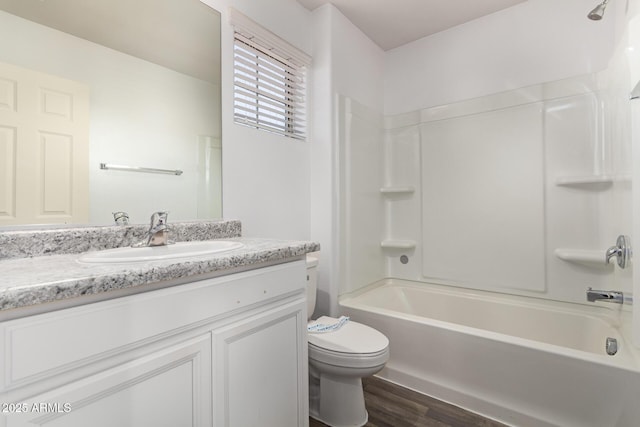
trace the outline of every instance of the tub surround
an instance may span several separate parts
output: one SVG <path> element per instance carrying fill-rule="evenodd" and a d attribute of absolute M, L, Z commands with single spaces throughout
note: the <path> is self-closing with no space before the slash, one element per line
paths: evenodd
<path fill-rule="evenodd" d="M 82 264 L 77 261 L 81 252 L 127 246 L 141 240 L 148 226 L 138 225 L 123 227 L 88 227 L 36 230 L 0 231 L 0 319 L 14 318 L 32 314 L 34 310 L 41 312 L 57 309 L 56 303 L 64 302 L 69 306 L 88 302 L 87 297 L 93 301 L 121 296 L 117 291 L 124 291 L 128 294 L 151 290 L 164 286 L 174 285 L 300 259 L 307 253 L 319 250 L 319 244 L 314 242 L 247 238 L 241 238 L 241 225 L 239 221 L 206 221 L 177 223 L 170 224 L 171 239 L 177 241 L 190 241 L 220 239 L 239 241 L 245 245 L 241 248 L 216 254 L 171 260 L 116 264 Z"/>
<path fill-rule="evenodd" d="M 613 69 L 486 95 L 480 97 L 384 117 L 355 100 L 341 95 L 338 105 L 345 163 L 340 167 L 348 172 L 341 190 L 345 193 L 344 232 L 346 268 L 339 293 L 351 292 L 385 277 L 469 288 L 574 303 L 586 303 L 584 293 L 588 285 L 596 289 L 613 289 L 628 293 L 633 291 L 630 269 L 621 271 L 617 265 L 605 263 L 605 253 L 620 234 L 631 234 L 630 200 L 631 142 L 627 127 L 628 93 Z M 609 215 L 611 205 L 621 214 Z M 622 115 L 615 121 L 612 112 Z"/>

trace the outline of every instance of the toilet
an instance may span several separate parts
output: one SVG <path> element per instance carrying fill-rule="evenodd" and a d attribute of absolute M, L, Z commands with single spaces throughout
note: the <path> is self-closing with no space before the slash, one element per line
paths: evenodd
<path fill-rule="evenodd" d="M 386 336 L 371 327 L 349 320 L 336 329 L 323 332 L 308 332 L 309 373 L 309 411 L 311 417 L 332 427 L 357 427 L 365 425 L 368 420 L 361 379 L 375 374 L 383 368 L 389 357 L 389 342 Z M 309 324 L 321 323 L 329 325 L 338 323 L 338 319 L 322 317 L 315 322 L 310 320 L 315 308 L 317 284 L 317 258 L 307 256 L 307 299 Z"/>

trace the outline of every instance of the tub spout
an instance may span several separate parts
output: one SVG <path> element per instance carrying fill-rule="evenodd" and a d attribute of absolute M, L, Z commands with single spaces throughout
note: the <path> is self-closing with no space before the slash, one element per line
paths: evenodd
<path fill-rule="evenodd" d="M 587 300 L 590 302 L 600 301 L 605 301 L 619 304 L 623 304 L 624 300 L 624 296 L 622 292 L 616 291 L 593 290 L 590 286 L 587 291 Z"/>

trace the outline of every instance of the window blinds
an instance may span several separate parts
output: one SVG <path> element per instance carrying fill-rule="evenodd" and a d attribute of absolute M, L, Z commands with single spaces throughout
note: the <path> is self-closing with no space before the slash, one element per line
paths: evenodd
<path fill-rule="evenodd" d="M 274 43 L 259 34 L 255 35 L 243 25 L 234 25 L 234 120 L 238 123 L 302 140 L 306 139 L 305 95 L 306 91 L 305 78 L 308 57 L 299 58 L 298 52 L 287 52 L 287 47 L 281 39 Z M 267 32 L 271 39 L 276 36 Z M 241 15 L 246 24 L 247 18 Z M 267 31 L 259 27 L 262 32 Z"/>

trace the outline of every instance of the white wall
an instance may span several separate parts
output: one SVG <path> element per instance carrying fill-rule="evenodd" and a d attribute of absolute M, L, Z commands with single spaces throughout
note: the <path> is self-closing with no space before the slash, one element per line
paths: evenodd
<path fill-rule="evenodd" d="M 294 0 L 271 0 L 267 2 L 246 0 L 201 0 L 221 13 L 222 73 L 223 208 L 224 217 L 242 220 L 244 236 L 295 239 L 310 239 L 310 182 L 309 173 L 312 138 L 305 142 L 298 141 L 245 127 L 233 123 L 233 30 L 228 20 L 228 10 L 231 6 L 306 53 L 312 54 L 312 14 Z"/>
<path fill-rule="evenodd" d="M 309 238 L 322 243 L 317 314 L 335 314 L 338 290 L 352 288 L 352 283 L 344 283 L 345 237 L 345 195 L 341 186 L 345 183 L 344 147 L 340 142 L 337 94 L 349 97 L 372 111 L 395 114 L 453 102 L 533 84 L 601 70 L 606 67 L 617 36 L 616 18 L 624 12 L 622 6 L 612 1 L 607 11 L 607 19 L 597 22 L 586 20 L 586 13 L 595 5 L 585 0 L 569 0 L 559 3 L 552 0 L 533 0 L 385 53 L 365 36 L 332 5 L 326 5 L 310 13 L 292 0 L 274 0 L 267 2 L 203 0 L 223 13 L 223 84 L 224 204 L 225 216 L 243 220 L 245 235 L 300 238 Z M 300 143 L 235 125 L 232 118 L 231 47 L 232 30 L 227 22 L 226 9 L 231 5 L 314 57 L 310 78 L 310 142 Z M 385 230 L 370 230 L 383 236 Z M 286 18 L 279 16 L 282 10 L 287 10 Z"/>
<path fill-rule="evenodd" d="M 336 314 L 338 290 L 342 286 L 345 254 L 344 207 L 344 193 L 340 190 L 344 180 L 343 153 L 339 134 L 338 95 L 343 95 L 354 99 L 374 112 L 381 113 L 383 106 L 382 82 L 384 53 L 332 5 L 328 4 L 314 10 L 313 87 L 313 134 L 311 174 L 311 238 L 320 242 L 322 247 L 320 260 L 318 301 L 315 316 L 323 314 Z"/>
<path fill-rule="evenodd" d="M 392 115 L 463 100 L 539 83 L 600 71 L 606 67 L 614 45 L 614 17 L 624 10 L 625 1 L 612 1 L 607 8 L 606 19 L 597 22 L 588 20 L 585 15 L 598 3 L 588 0 L 529 0 L 515 6 L 416 41 L 387 52 L 385 56 L 385 76 L 384 80 L 385 114 Z"/>
<path fill-rule="evenodd" d="M 353 97 L 375 111 L 381 112 L 383 103 L 382 84 L 383 52 L 340 13 L 335 7 L 328 5 L 310 12 L 293 0 L 271 0 L 267 2 L 218 0 L 201 0 L 222 13 L 222 65 L 223 203 L 224 217 L 241 219 L 244 235 L 283 238 L 310 239 L 321 243 L 317 307 L 315 316 L 336 312 L 339 281 L 340 244 L 339 161 L 336 114 L 336 94 L 340 93 Z M 232 29 L 228 23 L 227 11 L 230 5 L 313 57 L 310 76 L 309 123 L 309 141 L 302 143 L 233 124 L 232 109 Z"/>
<path fill-rule="evenodd" d="M 0 38 L 0 61 L 81 82 L 90 85 L 90 222 L 94 224 L 109 224 L 113 222 L 112 211 L 128 211 L 132 223 L 146 223 L 153 211 L 170 210 L 170 218 L 197 219 L 197 147 L 199 135 L 208 135 L 215 139 L 220 139 L 219 106 L 219 87 L 154 64 L 20 18 L 0 11 L 0 26 L 5 34 L 13 36 Z M 183 176 L 147 174 L 99 170 L 99 163 L 104 163 L 184 170 Z"/>
<path fill-rule="evenodd" d="M 632 241 L 632 249 L 640 247 L 640 214 L 640 185 L 636 185 L 640 182 L 640 138 L 640 100 L 636 99 L 631 102 L 632 161 L 635 166 L 632 172 L 632 179 L 636 184 L 632 189 L 632 212 L 634 213 L 632 221 L 633 228 Z M 628 56 L 628 66 L 629 76 L 625 83 L 632 87 L 640 82 L 640 0 L 631 0 L 629 7 L 628 34 L 626 34 L 628 45 L 631 49 L 626 49 L 624 56 Z M 633 307 L 633 336 L 635 345 L 640 347 L 640 304 L 635 303 Z M 640 272 L 636 269 L 633 274 L 633 289 L 635 296 L 640 295 Z M 637 260 L 638 250 L 635 250 Z M 635 260 L 634 264 L 639 264 Z"/>
<path fill-rule="evenodd" d="M 310 226 L 312 238 L 321 243 L 321 253 L 319 258 L 316 308 L 314 317 L 333 313 L 337 298 L 336 285 L 338 281 L 339 255 L 339 243 L 340 224 L 337 210 L 339 203 L 339 196 L 337 192 L 339 175 L 334 168 L 336 156 L 333 104 L 332 43 L 332 30 L 331 21 L 333 12 L 332 7 L 322 7 L 313 12 L 313 25 L 314 41 L 312 69 L 313 73 L 312 90 L 312 106 L 313 116 L 311 122 L 313 138 L 310 155 L 312 160 L 310 166 L 311 183 L 310 188 L 311 197 Z"/>

